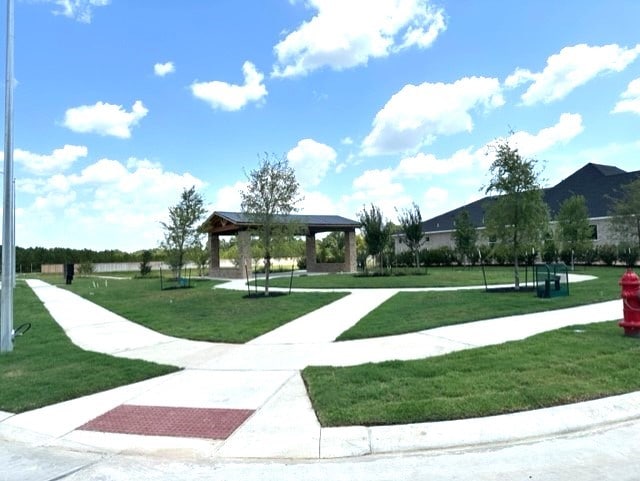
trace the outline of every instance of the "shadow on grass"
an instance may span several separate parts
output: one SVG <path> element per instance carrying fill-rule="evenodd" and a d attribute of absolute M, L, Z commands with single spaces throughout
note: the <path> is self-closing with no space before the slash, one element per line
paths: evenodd
<path fill-rule="evenodd" d="M 257 299 L 255 300 L 264 299 L 275 298 L 288 295 L 288 293 L 284 292 L 277 291 L 275 292 L 270 292 L 268 296 L 265 295 L 264 292 L 253 293 L 242 296 L 243 299 Z"/>

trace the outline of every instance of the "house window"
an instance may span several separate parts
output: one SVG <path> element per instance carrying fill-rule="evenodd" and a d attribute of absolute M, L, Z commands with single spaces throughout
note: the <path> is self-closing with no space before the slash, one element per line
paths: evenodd
<path fill-rule="evenodd" d="M 590 238 L 593 240 L 597 240 L 598 238 L 597 225 L 590 225 L 591 233 L 591 234 Z"/>

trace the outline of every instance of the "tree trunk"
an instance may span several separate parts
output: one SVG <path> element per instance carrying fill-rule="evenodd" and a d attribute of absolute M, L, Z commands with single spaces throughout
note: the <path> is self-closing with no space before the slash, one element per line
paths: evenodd
<path fill-rule="evenodd" d="M 265 289 L 264 291 L 265 297 L 269 297 L 269 288 L 270 268 L 270 256 L 267 255 L 265 258 Z"/>

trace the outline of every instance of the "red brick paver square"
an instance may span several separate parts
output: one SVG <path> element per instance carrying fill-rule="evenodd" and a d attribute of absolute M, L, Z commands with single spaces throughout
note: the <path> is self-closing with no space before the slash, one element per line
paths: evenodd
<path fill-rule="evenodd" d="M 81 430 L 116 433 L 161 436 L 187 437 L 217 439 L 227 439 L 255 410 L 234 409 L 196 408 L 125 405 L 120 405 L 80 427 Z"/>

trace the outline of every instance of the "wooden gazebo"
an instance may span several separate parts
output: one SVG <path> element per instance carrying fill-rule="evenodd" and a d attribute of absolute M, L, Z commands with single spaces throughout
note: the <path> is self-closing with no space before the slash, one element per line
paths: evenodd
<path fill-rule="evenodd" d="M 359 222 L 335 215 L 295 215 L 281 216 L 281 222 L 294 224 L 306 238 L 307 272 L 346 272 L 353 273 L 357 272 L 355 232 L 360 226 Z M 250 245 L 252 231 L 259 227 L 250 217 L 243 213 L 233 212 L 213 212 L 202 225 L 202 229 L 208 234 L 210 251 L 209 274 L 214 277 L 231 278 L 241 278 L 252 269 Z M 341 263 L 316 263 L 316 256 L 315 235 L 324 232 L 344 232 L 345 238 L 345 261 Z M 236 266 L 232 268 L 220 268 L 220 236 L 237 235 L 238 255 L 238 261 Z"/>

